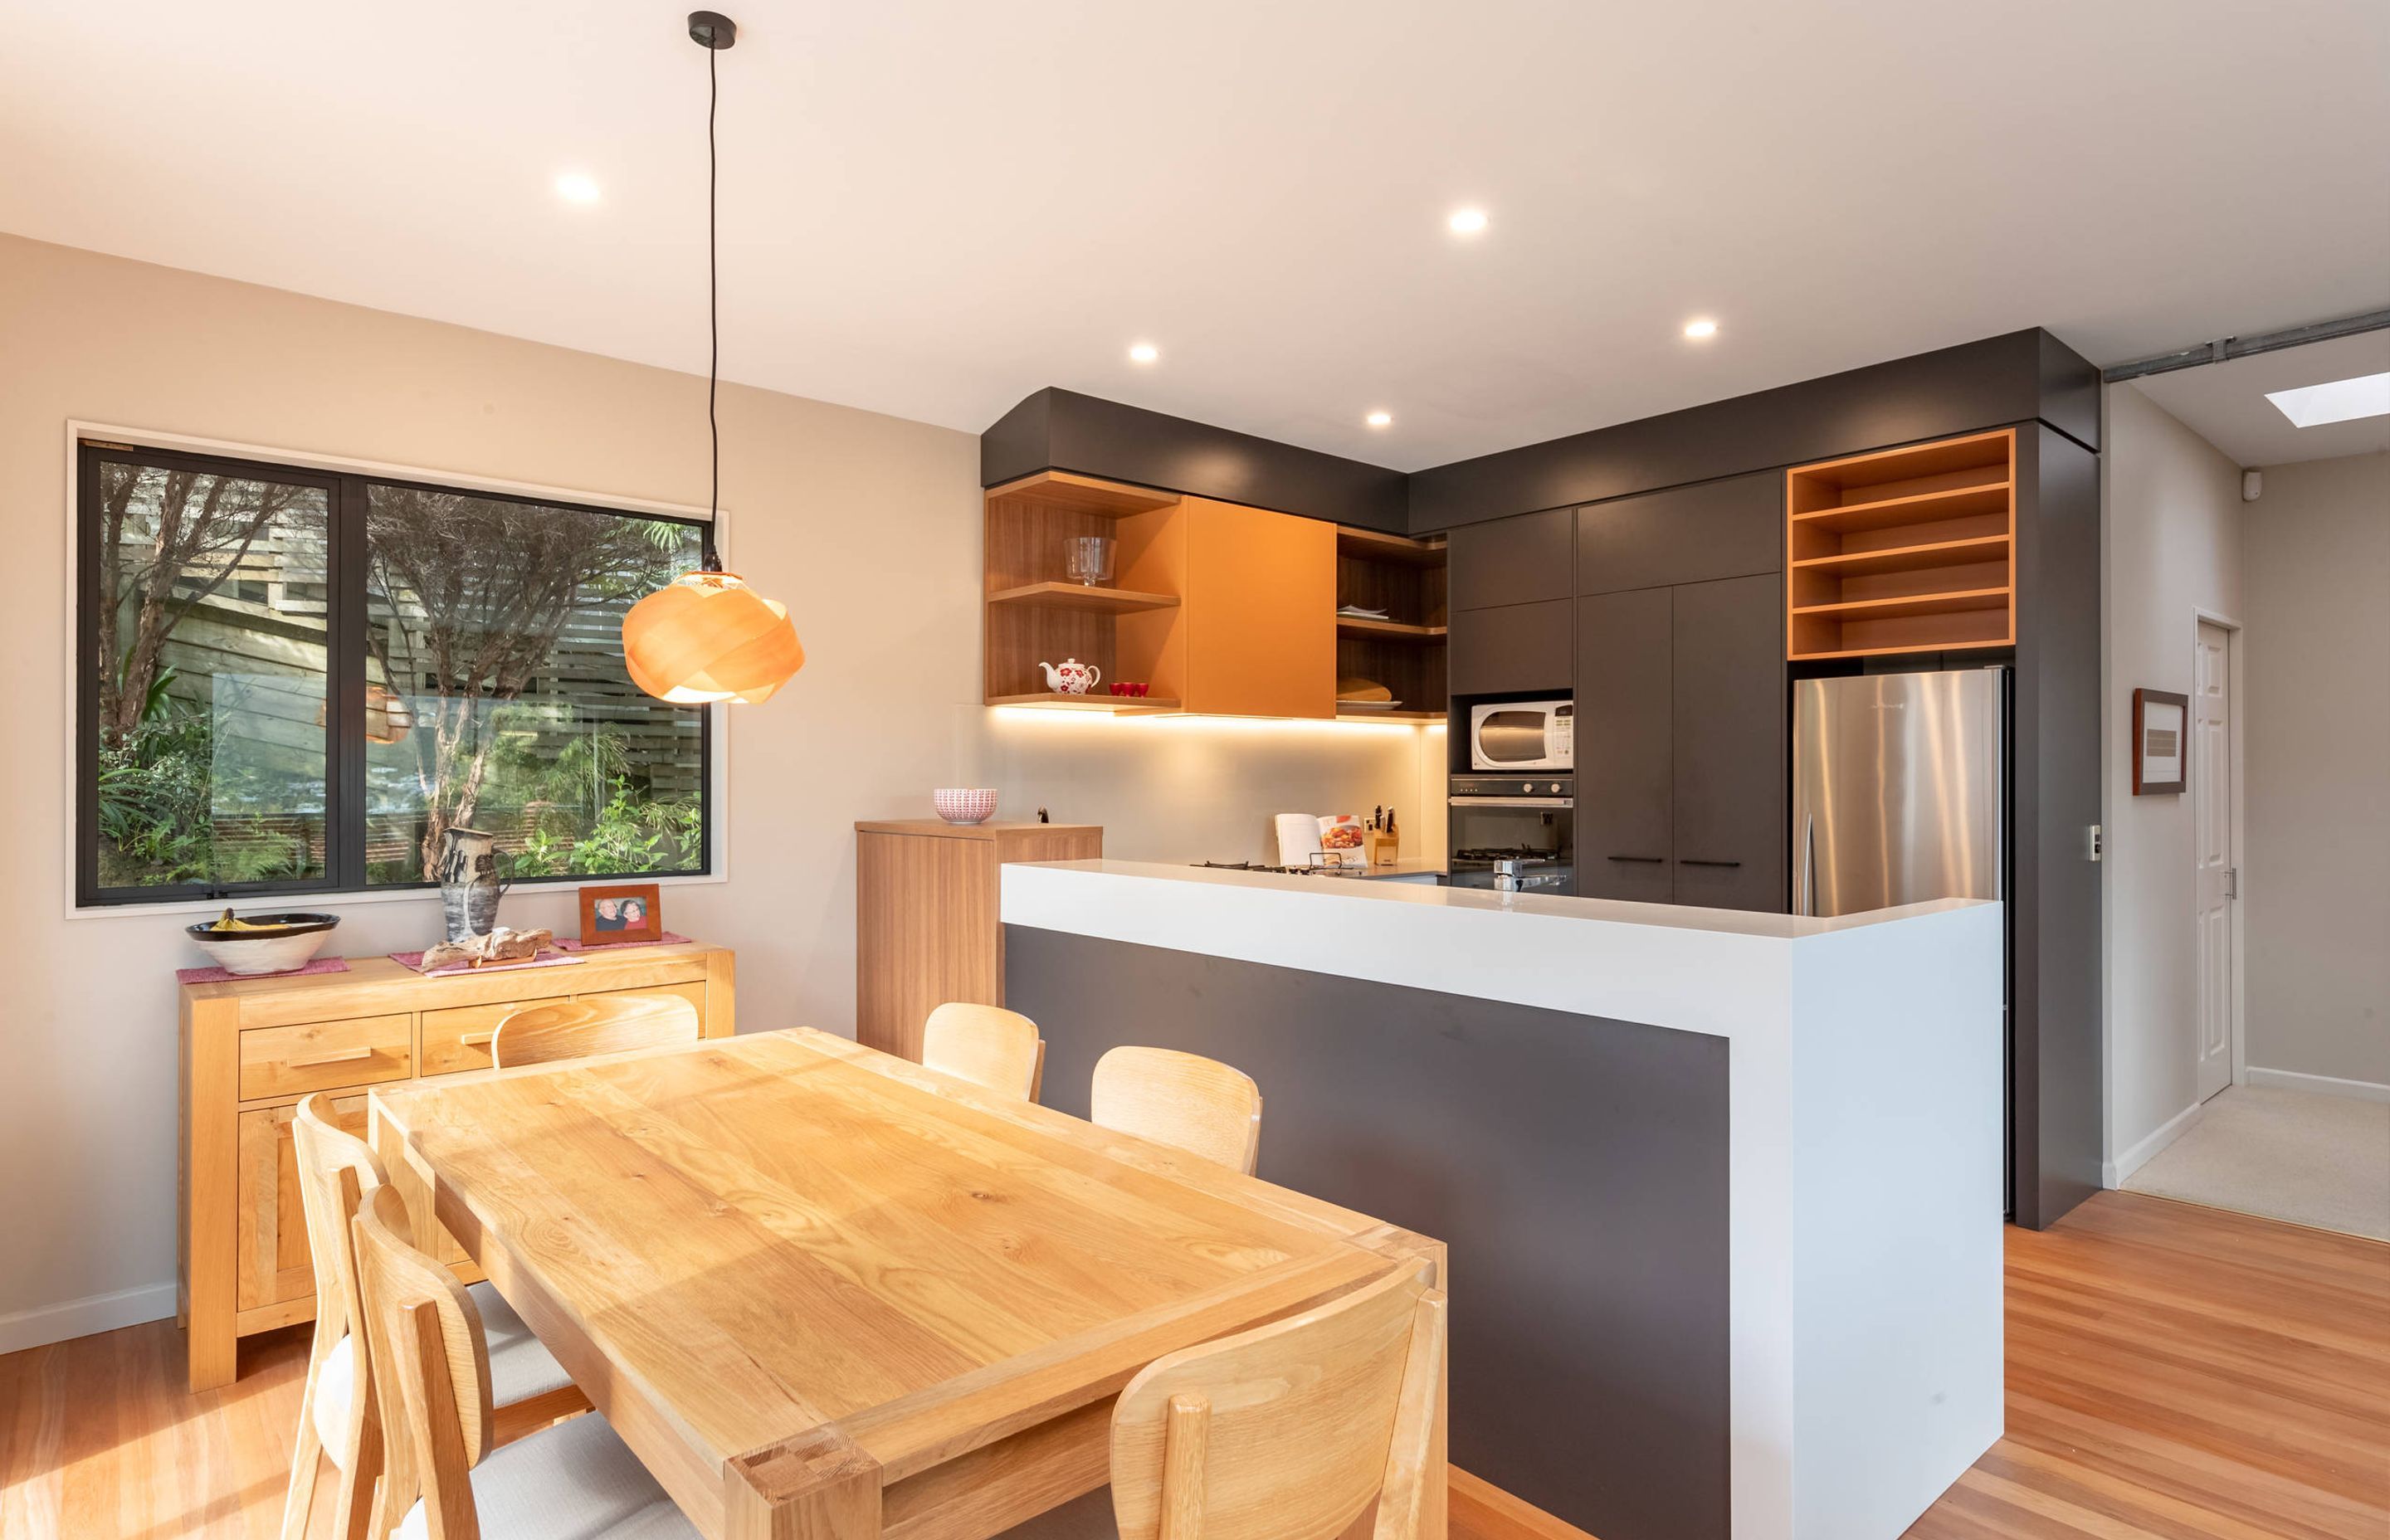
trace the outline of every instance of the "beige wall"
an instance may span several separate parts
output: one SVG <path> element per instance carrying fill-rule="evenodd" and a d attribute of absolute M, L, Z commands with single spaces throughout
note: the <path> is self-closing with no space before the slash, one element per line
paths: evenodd
<path fill-rule="evenodd" d="M 202 961 L 177 932 L 186 916 L 70 918 L 62 829 L 71 815 L 64 424 L 71 418 L 614 495 L 701 504 L 707 492 L 702 381 L 687 375 L 0 236 L 0 509 L 19 580 L 0 611 L 0 655 L 11 660 L 10 752 L 0 757 L 9 855 L 0 910 L 9 961 L 0 1027 L 0 1350 L 171 1313 L 174 1249 L 174 967 Z M 1258 855 L 1270 810 L 1420 803 L 1424 733 L 1280 727 L 998 722 L 978 706 L 980 506 L 973 436 L 806 400 L 733 386 L 723 391 L 723 494 L 738 565 L 790 608 L 811 657 L 803 674 L 770 703 L 732 714 L 731 880 L 667 890 L 672 926 L 738 948 L 745 1028 L 806 1023 L 852 1031 L 854 820 L 925 814 L 927 788 L 987 774 L 1017 814 L 1045 801 L 1059 817 L 1107 823 L 1119 853 L 1183 859 Z M 422 945 L 437 932 L 434 900 L 347 904 L 337 950 L 356 955 Z M 518 893 L 508 919 L 572 930 L 567 893 Z"/>
<path fill-rule="evenodd" d="M 2239 619 L 2242 605 L 2240 468 L 2133 386 L 2107 391 L 2105 448 L 2104 763 L 2107 843 L 2103 890 L 2107 934 L 2108 1177 L 2113 1184 L 2161 1148 L 2197 1102 L 2198 1002 L 2196 988 L 2192 808 L 2189 796 L 2133 796 L 2128 746 L 2132 691 L 2143 687 L 2191 694 L 2199 613 Z"/>
<path fill-rule="evenodd" d="M 2390 455 L 2373 454 L 2264 468 L 2263 494 L 2243 515 L 2243 558 L 2248 588 L 2245 732 L 2247 1056 L 2252 1080 L 2390 1097 Z"/>

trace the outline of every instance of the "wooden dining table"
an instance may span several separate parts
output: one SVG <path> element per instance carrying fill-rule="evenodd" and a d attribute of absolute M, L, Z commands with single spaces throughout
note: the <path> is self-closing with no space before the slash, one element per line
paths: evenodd
<path fill-rule="evenodd" d="M 1105 1483 L 1111 1401 L 1135 1373 L 1161 1355 L 1319 1305 L 1402 1268 L 1445 1268 L 1441 1243 L 1153 1143 L 998 1095 L 820 1032 L 796 1029 L 410 1084 L 372 1093 L 372 1136 L 429 1251 L 452 1235 L 535 1330 L 698 1529 L 725 1540 L 964 1540 L 996 1534 Z M 1429 1505 L 1432 1540 L 1444 1535 L 1445 1437 L 1440 1392 Z"/>

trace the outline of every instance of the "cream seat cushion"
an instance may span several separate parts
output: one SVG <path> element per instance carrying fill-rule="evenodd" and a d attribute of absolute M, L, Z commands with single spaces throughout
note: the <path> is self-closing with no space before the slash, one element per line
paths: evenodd
<path fill-rule="evenodd" d="M 469 1475 L 482 1534 L 495 1540 L 692 1540 L 700 1534 L 605 1420 L 591 1412 L 495 1450 Z M 428 1531 L 424 1504 L 417 1502 L 396 1532 L 396 1540 L 425 1540 Z"/>
<path fill-rule="evenodd" d="M 502 1406 L 567 1386 L 572 1380 L 528 1327 L 492 1285 L 485 1281 L 471 1285 L 468 1290 L 482 1317 L 490 1354 L 494 1404 Z M 337 1460 L 340 1435 L 354 1394 L 354 1358 L 348 1337 L 344 1337 L 324 1367 L 313 1405 L 317 1436 L 327 1453 Z"/>

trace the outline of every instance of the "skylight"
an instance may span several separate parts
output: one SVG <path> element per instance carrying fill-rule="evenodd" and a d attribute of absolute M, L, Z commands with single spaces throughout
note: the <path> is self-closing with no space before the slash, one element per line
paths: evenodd
<path fill-rule="evenodd" d="M 2390 414 L 2390 371 L 2271 392 L 2267 396 L 2296 427 L 2303 428 Z"/>

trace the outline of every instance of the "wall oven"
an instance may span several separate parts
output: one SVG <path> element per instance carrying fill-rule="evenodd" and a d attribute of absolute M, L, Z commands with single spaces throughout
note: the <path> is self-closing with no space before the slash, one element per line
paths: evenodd
<path fill-rule="evenodd" d="M 1517 891 L 1566 896 L 1574 891 L 1574 776 L 1546 772 L 1531 777 L 1518 775 L 1465 775 L 1452 776 L 1448 802 L 1448 885 L 1497 890 L 1507 877 Z"/>
<path fill-rule="evenodd" d="M 1574 768 L 1574 705 L 1570 699 L 1475 703 L 1469 708 L 1470 768 L 1478 772 L 1526 771 L 1568 771 Z"/>

